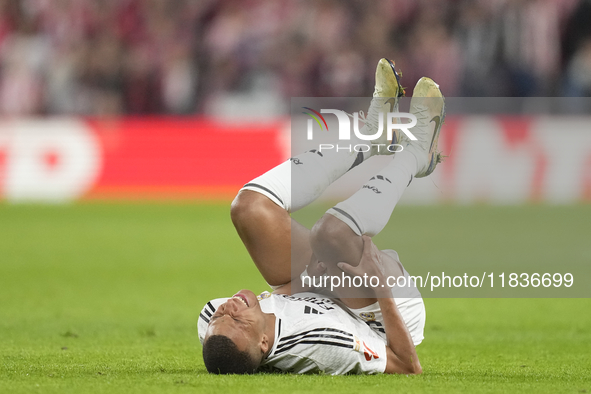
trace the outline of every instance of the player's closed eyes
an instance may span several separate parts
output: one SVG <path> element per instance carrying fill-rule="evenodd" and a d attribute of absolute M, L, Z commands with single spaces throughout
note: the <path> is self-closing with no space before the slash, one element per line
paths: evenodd
<path fill-rule="evenodd" d="M 238 323 L 242 324 L 243 325 L 247 325 L 247 323 L 235 317 L 228 314 L 227 316 L 228 316 Z M 219 315 L 215 315 L 211 317 L 210 322 L 212 322 L 215 320 L 216 320 L 221 317 L 226 316 L 226 314 L 223 314 Z"/>

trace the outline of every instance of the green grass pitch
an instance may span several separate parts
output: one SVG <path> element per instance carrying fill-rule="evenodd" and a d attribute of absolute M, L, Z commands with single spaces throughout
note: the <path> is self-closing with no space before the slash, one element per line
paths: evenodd
<path fill-rule="evenodd" d="M 290 375 L 214 376 L 205 373 L 195 324 L 201 307 L 208 299 L 224 296 L 244 287 L 260 292 L 267 289 L 234 231 L 229 220 L 229 204 L 137 204 L 87 203 L 65 206 L 0 205 L 0 393 L 134 393 L 176 393 L 261 392 L 272 393 L 447 392 L 523 392 L 574 393 L 591 392 L 591 299 L 426 299 L 427 314 L 426 339 L 417 349 L 425 372 L 420 376 L 294 376 Z M 556 263 L 575 260 L 591 264 L 590 228 L 591 206 L 461 207 L 414 207 L 398 206 L 391 225 L 375 241 L 380 246 L 397 248 L 410 272 L 417 259 L 456 259 L 468 262 L 497 255 L 507 259 L 556 259 Z M 318 210 L 298 217 L 308 225 L 322 212 Z M 433 240 L 432 247 L 426 247 L 420 237 Z"/>

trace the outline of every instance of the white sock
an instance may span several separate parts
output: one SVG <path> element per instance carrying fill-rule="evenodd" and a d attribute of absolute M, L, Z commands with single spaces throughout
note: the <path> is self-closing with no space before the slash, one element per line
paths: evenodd
<path fill-rule="evenodd" d="M 375 236 L 383 229 L 389 220 L 395 206 L 400 199 L 405 189 L 409 185 L 417 171 L 418 165 L 415 156 L 406 150 L 396 154 L 391 162 L 374 176 L 358 191 L 348 199 L 331 208 L 327 212 L 345 222 L 356 234 L 361 235 Z"/>
<path fill-rule="evenodd" d="M 264 195 L 289 212 L 294 212 L 304 207 L 312 202 L 322 194 L 328 186 L 352 168 L 362 163 L 364 159 L 370 156 L 369 152 L 362 153 L 353 151 L 341 150 L 337 152 L 333 149 L 320 152 L 314 149 L 292 158 L 246 184 L 242 189 L 256 191 Z"/>

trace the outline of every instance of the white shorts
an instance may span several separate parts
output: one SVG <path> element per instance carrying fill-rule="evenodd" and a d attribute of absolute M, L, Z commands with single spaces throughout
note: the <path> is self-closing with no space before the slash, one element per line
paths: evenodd
<path fill-rule="evenodd" d="M 424 338 L 424 330 L 426 318 L 426 312 L 423 300 L 422 298 L 395 298 L 396 304 L 410 333 L 415 346 L 419 345 Z M 385 338 L 384 321 L 378 302 L 363 308 L 351 309 L 352 312 L 370 325 L 370 327 L 376 331 Z M 372 321 L 377 323 L 372 325 Z"/>
<path fill-rule="evenodd" d="M 257 192 L 264 195 L 279 206 L 289 212 L 291 211 L 291 161 L 288 160 L 251 181 L 243 186 L 241 190 L 248 190 Z"/>
<path fill-rule="evenodd" d="M 424 330 L 426 318 L 426 312 L 423 300 L 419 291 L 415 286 L 409 274 L 403 267 L 404 276 L 406 277 L 406 283 L 412 283 L 412 285 L 404 289 L 403 293 L 404 297 L 400 297 L 400 293 L 395 293 L 399 296 L 394 297 L 395 302 L 411 335 L 415 347 L 420 344 L 424 338 Z M 385 338 L 384 322 L 382 314 L 378 302 L 362 308 L 350 310 L 371 326 L 376 331 Z M 390 253 L 388 249 L 383 252 Z"/>

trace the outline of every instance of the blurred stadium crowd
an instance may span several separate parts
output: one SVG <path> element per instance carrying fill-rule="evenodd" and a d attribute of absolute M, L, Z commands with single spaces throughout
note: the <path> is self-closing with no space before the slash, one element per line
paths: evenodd
<path fill-rule="evenodd" d="M 280 102 L 287 106 L 291 96 L 365 96 L 370 95 L 376 61 L 383 56 L 392 56 L 403 73 L 405 86 L 412 86 L 424 74 L 437 80 L 447 96 L 591 96 L 591 0 L 561 0 L 325 0 L 309 1 L 285 0 L 0 0 L 0 115 L 80 114 L 89 115 L 213 113 L 233 100 L 271 106 L 281 113 Z"/>

